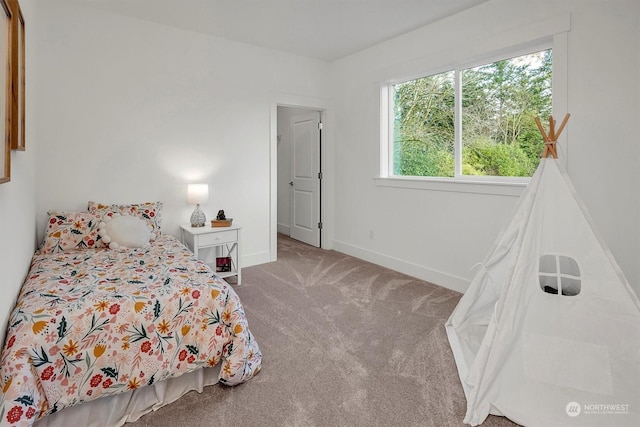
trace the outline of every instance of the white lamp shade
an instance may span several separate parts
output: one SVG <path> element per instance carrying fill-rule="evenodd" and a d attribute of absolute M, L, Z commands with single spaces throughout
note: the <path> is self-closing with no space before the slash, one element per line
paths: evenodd
<path fill-rule="evenodd" d="M 188 204 L 195 205 L 207 202 L 209 197 L 209 191 L 208 184 L 188 184 L 187 195 Z"/>

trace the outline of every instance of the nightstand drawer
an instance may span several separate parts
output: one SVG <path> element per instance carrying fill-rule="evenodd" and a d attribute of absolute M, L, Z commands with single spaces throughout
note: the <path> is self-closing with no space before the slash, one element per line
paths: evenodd
<path fill-rule="evenodd" d="M 227 230 L 229 231 L 224 231 L 212 233 L 204 234 L 198 236 L 198 246 L 203 247 L 222 244 L 227 243 L 237 242 L 238 238 L 237 230 Z"/>

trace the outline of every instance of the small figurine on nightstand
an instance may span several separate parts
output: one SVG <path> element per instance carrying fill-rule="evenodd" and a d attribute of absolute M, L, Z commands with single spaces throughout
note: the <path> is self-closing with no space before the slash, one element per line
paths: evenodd
<path fill-rule="evenodd" d="M 230 227 L 232 224 L 232 218 L 227 218 L 224 212 L 224 210 L 219 210 L 217 214 L 216 219 L 211 221 L 212 228 L 213 227 Z"/>

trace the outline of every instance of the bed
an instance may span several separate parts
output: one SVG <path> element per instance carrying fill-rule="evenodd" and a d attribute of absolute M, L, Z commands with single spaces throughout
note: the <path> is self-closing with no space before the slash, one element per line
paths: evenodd
<path fill-rule="evenodd" d="M 155 211 L 126 206 L 124 212 L 145 220 L 153 230 L 154 237 L 141 247 L 109 247 L 102 229 L 104 216 L 123 207 L 98 205 L 103 208 L 81 213 L 50 213 L 43 246 L 34 254 L 30 268 L 9 321 L 0 367 L 1 398 L 0 403 L 0 425 L 30 426 L 73 425 L 121 425 L 176 399 L 188 391 L 219 382 L 225 385 L 235 385 L 249 380 L 260 370 L 262 357 L 258 345 L 249 329 L 243 307 L 235 291 L 175 238 L 160 232 L 160 204 Z"/>

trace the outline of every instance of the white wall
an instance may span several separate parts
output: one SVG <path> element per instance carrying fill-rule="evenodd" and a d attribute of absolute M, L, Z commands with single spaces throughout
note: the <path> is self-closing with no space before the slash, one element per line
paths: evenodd
<path fill-rule="evenodd" d="M 569 172 L 577 190 L 585 202 L 602 235 L 635 291 L 640 295 L 640 167 L 640 120 L 640 104 L 638 71 L 640 67 L 640 2 L 632 0 L 626 1 L 588 2 L 584 9 L 578 8 L 573 15 L 572 33 L 576 33 L 576 37 L 570 37 L 570 109 L 578 114 L 573 120 L 571 137 L 576 143 L 572 144 L 569 157 Z"/>
<path fill-rule="evenodd" d="M 526 39 L 537 32 L 538 24 L 554 20 L 559 16 L 570 14 L 571 29 L 568 33 L 568 87 L 553 88 L 567 93 L 568 110 L 572 115 L 565 134 L 570 140 L 568 169 L 577 191 L 584 200 L 604 238 L 636 292 L 640 294 L 640 200 L 639 97 L 639 8 L 637 0 L 597 1 L 558 1 L 492 0 L 460 14 L 396 38 L 336 62 L 332 66 L 335 114 L 335 181 L 350 184 L 335 187 L 335 207 L 334 248 L 458 290 L 465 290 L 474 272 L 469 269 L 483 258 L 515 206 L 518 197 L 443 191 L 392 188 L 376 186 L 373 178 L 379 175 L 379 83 L 385 79 L 423 72 L 428 68 L 443 67 L 462 58 L 472 58 Z"/>
<path fill-rule="evenodd" d="M 163 228 L 167 232 L 178 236 L 178 224 L 187 222 L 194 207 L 186 205 L 186 185 L 190 182 L 207 182 L 210 186 L 210 202 L 202 206 L 209 220 L 221 209 L 243 227 L 243 265 L 269 261 L 270 101 L 275 93 L 289 93 L 304 96 L 317 96 L 328 91 L 328 65 L 324 62 L 293 56 L 112 14 L 58 0 L 38 3 L 39 32 L 37 51 L 41 73 L 38 84 L 38 100 L 44 113 L 39 117 L 38 126 L 42 138 L 38 155 L 38 234 L 42 234 L 46 210 L 84 210 L 88 200 L 124 203 L 159 200 L 164 202 Z"/>
<path fill-rule="evenodd" d="M 30 261 L 36 245 L 36 154 L 38 147 L 35 124 L 36 101 L 35 96 L 35 83 L 36 59 L 32 48 L 36 28 L 32 0 L 20 0 L 21 7 L 25 21 L 26 64 L 26 126 L 25 135 L 26 151 L 11 151 L 11 181 L 0 185 L 0 246 L 0 284 L 3 296 L 0 300 L 0 340 L 4 337 L 8 318 L 18 292 L 29 267 Z"/>

